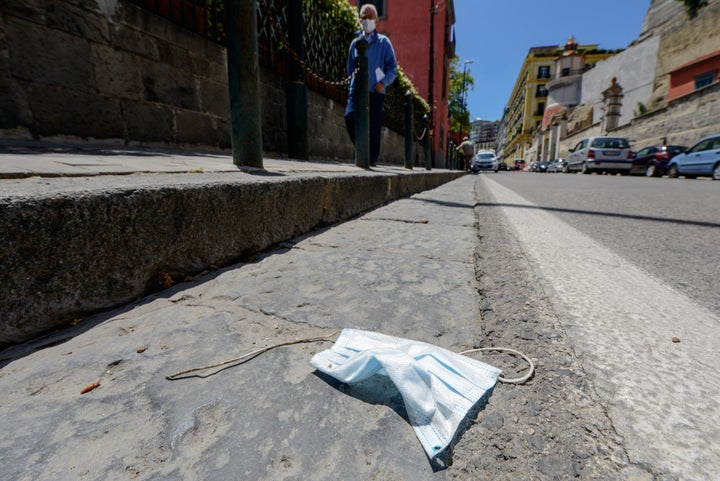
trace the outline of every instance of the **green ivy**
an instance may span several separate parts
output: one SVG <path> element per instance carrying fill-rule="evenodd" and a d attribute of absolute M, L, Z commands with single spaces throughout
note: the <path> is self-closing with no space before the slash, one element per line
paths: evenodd
<path fill-rule="evenodd" d="M 413 94 L 413 118 L 415 135 L 419 137 L 422 135 L 424 127 L 423 116 L 429 115 L 430 111 L 429 104 L 419 94 L 416 88 L 399 65 L 397 79 L 387 88 L 385 101 L 384 122 L 387 127 L 400 133 L 404 133 L 406 93 L 409 91 Z"/>
<path fill-rule="evenodd" d="M 700 9 L 708 5 L 708 0 L 675 0 L 683 3 L 688 17 L 691 19 L 695 18 L 699 13 Z"/>

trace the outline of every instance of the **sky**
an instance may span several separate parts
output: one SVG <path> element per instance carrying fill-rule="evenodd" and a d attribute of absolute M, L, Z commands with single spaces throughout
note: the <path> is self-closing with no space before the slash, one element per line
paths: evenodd
<path fill-rule="evenodd" d="M 455 32 L 456 38 L 456 53 L 459 57 L 461 69 L 466 60 L 473 60 L 466 68 L 475 80 L 474 89 L 467 92 L 467 106 L 471 119 L 500 120 L 529 48 L 539 46 L 564 45 L 572 35 L 579 44 L 598 44 L 599 48 L 610 49 L 625 48 L 639 36 L 651 0 L 461 0 L 454 0 L 456 16 Z"/>

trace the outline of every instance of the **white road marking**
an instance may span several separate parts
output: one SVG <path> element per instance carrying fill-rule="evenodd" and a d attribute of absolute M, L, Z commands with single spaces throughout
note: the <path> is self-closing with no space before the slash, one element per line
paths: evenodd
<path fill-rule="evenodd" d="M 481 179 L 499 204 L 527 205 L 530 209 L 507 206 L 501 207 L 538 272 L 548 283 L 550 296 L 578 356 L 582 358 L 585 369 L 592 377 L 619 434 L 624 437 L 631 461 L 650 465 L 660 470 L 673 473 L 683 480 L 703 480 L 720 479 L 720 369 L 720 319 L 711 312 L 649 275 L 548 212 L 537 209 L 535 205 L 487 177 Z"/>

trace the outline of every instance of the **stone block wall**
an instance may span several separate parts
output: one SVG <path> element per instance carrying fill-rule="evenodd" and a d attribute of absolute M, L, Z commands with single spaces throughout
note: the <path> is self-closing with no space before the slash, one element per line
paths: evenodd
<path fill-rule="evenodd" d="M 59 1 L 55 2 L 6 0 L 0 11 L 0 61 L 3 65 L 0 81 L 3 87 L 0 127 L 6 134 L 39 137 L 61 137 L 85 139 L 118 140 L 127 143 L 190 145 L 199 144 L 220 148 L 229 147 L 227 84 L 224 49 L 124 1 Z"/>
<path fill-rule="evenodd" d="M 3 0 L 0 4 L 0 136 L 20 138 L 44 138 L 93 141 L 168 147 L 198 147 L 223 150 L 230 149 L 229 102 L 225 49 L 220 46 L 124 0 L 60 0 L 52 2 L 41 0 Z M 345 130 L 342 105 L 315 92 L 308 92 L 308 119 L 310 158 L 353 161 L 354 150 Z M 263 144 L 267 154 L 282 156 L 287 150 L 287 128 L 284 78 L 262 67 L 260 73 Z M 404 137 L 385 129 L 382 163 L 403 164 Z"/>
<path fill-rule="evenodd" d="M 666 107 L 635 118 L 630 123 L 612 131 L 608 135 L 629 138 L 633 150 L 638 150 L 646 146 L 662 144 L 665 139 L 669 145 L 685 145 L 689 147 L 705 136 L 716 134 L 720 131 L 718 124 L 720 117 L 720 84 L 717 83 L 676 100 Z M 571 135 L 561 139 L 559 157 L 567 157 L 570 148 L 574 147 L 579 141 L 587 137 L 597 135 L 604 135 L 601 131 L 600 123 L 595 123 L 587 129 L 575 132 Z"/>
<path fill-rule="evenodd" d="M 720 49 L 720 29 L 716 26 L 720 25 L 720 0 L 711 0 L 708 6 L 702 8 L 698 17 L 684 22 L 678 26 L 664 33 L 661 38 L 655 75 L 654 91 L 648 105 L 651 109 L 665 107 L 670 78 L 670 72 L 685 64 L 719 49 Z"/>

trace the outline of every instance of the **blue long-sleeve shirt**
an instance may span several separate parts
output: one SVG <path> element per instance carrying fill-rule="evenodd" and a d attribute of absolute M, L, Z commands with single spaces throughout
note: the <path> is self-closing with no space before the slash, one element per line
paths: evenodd
<path fill-rule="evenodd" d="M 382 82 L 386 89 L 397 77 L 397 62 L 392 45 L 388 37 L 375 31 L 368 37 L 361 35 L 352 42 L 349 50 L 347 70 L 348 68 L 348 76 L 352 74 L 356 67 L 358 52 L 356 49 L 356 42 L 365 37 L 369 44 L 366 54 L 368 59 L 369 75 L 369 92 L 375 92 L 374 87 L 378 82 Z M 353 77 L 349 89 L 348 105 L 346 112 L 355 111 L 354 103 L 355 78 Z M 384 75 L 378 79 L 378 68 L 382 71 Z M 381 93 L 385 94 L 385 88 Z"/>

